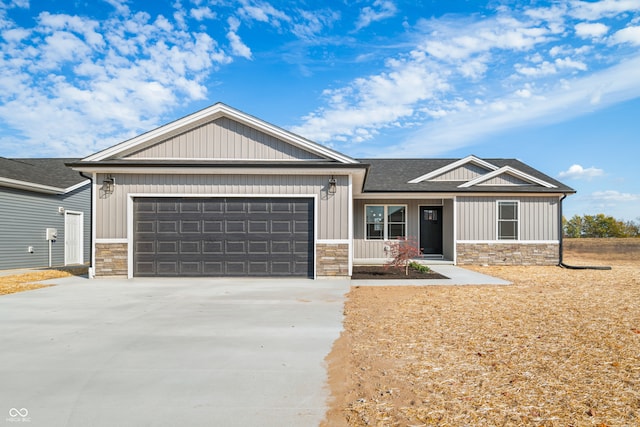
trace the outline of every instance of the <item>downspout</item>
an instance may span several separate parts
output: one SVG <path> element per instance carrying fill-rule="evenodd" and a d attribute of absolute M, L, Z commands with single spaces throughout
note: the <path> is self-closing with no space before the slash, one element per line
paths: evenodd
<path fill-rule="evenodd" d="M 90 200 L 89 213 L 90 221 L 89 244 L 89 278 L 91 278 L 91 272 L 93 268 L 93 232 L 91 231 L 93 226 L 93 178 L 84 174 L 83 172 L 79 172 L 80 176 L 89 180 L 90 182 Z"/>
<path fill-rule="evenodd" d="M 568 265 L 563 262 L 563 232 L 562 219 L 563 215 L 562 208 L 562 202 L 567 196 L 567 194 L 563 194 L 559 201 L 559 261 L 558 266 L 569 269 L 584 270 L 610 270 L 613 268 L 609 266 L 574 266 Z"/>

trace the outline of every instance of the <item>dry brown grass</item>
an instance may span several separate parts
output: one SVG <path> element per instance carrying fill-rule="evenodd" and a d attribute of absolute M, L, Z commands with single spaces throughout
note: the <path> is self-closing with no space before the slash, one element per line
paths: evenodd
<path fill-rule="evenodd" d="M 345 307 L 345 329 L 329 357 L 331 386 L 334 398 L 326 425 L 380 426 L 640 426 L 640 274 L 639 253 L 629 257 L 627 249 L 621 258 L 613 252 L 589 256 L 576 252 L 565 256 L 566 263 L 612 265 L 611 271 L 571 270 L 554 267 L 476 267 L 478 271 L 513 281 L 513 286 L 425 287 L 353 287 Z"/>
<path fill-rule="evenodd" d="M 46 284 L 36 283 L 41 281 L 63 277 L 67 277 L 73 274 L 82 274 L 82 272 L 78 273 L 78 270 L 44 270 L 40 271 L 6 276 L 0 276 L 0 295 L 15 293 L 51 286 L 54 286 L 51 284 Z"/>

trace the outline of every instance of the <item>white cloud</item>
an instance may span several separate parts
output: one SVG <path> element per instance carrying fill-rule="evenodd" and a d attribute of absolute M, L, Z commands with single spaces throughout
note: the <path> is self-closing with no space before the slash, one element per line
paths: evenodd
<path fill-rule="evenodd" d="M 629 202 L 640 201 L 640 194 L 622 193 L 618 191 L 614 190 L 609 190 L 605 191 L 599 191 L 591 193 L 591 197 L 597 200 L 612 202 Z"/>
<path fill-rule="evenodd" d="M 603 18 L 611 17 L 622 13 L 640 10 L 640 1 L 636 0 L 603 0 L 595 2 L 578 0 L 573 0 L 569 2 L 571 7 L 569 14 L 577 18 L 594 21 Z"/>
<path fill-rule="evenodd" d="M 554 61 L 555 65 L 559 68 L 571 68 L 583 71 L 587 71 L 587 66 L 584 62 L 578 61 L 576 61 L 568 57 L 567 57 L 563 59 L 562 58 L 558 58 Z"/>
<path fill-rule="evenodd" d="M 571 165 L 567 171 L 563 171 L 558 174 L 559 178 L 574 179 L 589 179 L 600 176 L 604 175 L 604 170 L 595 167 L 585 168 L 578 164 L 573 164 L 575 165 Z"/>
<path fill-rule="evenodd" d="M 299 17 L 293 25 L 292 28 L 292 33 L 297 37 L 303 39 L 310 39 L 322 32 L 325 28 L 329 27 L 340 18 L 340 13 L 329 9 L 323 10 L 308 11 L 302 10 L 299 11 Z"/>
<path fill-rule="evenodd" d="M 529 99 L 520 98 L 516 103 L 510 100 L 512 94 L 495 99 L 493 103 L 469 105 L 465 110 L 450 112 L 447 117 L 436 122 L 427 122 L 395 148 L 412 153 L 416 156 L 425 155 L 434 155 L 469 145 L 489 135 L 520 127 L 534 126 L 543 123 L 554 123 L 587 113 L 596 109 L 605 108 L 610 105 L 640 96 L 640 76 L 637 72 L 640 67 L 640 55 L 632 59 L 588 76 L 558 82 L 558 85 Z M 501 111 L 496 106 L 501 101 L 508 107 Z"/>
<path fill-rule="evenodd" d="M 583 26 L 573 17 L 577 13 L 588 13 L 575 1 L 569 5 L 547 8 L 528 8 L 522 13 L 502 6 L 495 16 L 458 17 L 453 15 L 419 21 L 411 37 L 423 39 L 410 51 L 387 60 L 385 68 L 378 73 L 355 79 L 342 87 L 324 92 L 325 105 L 305 117 L 300 125 L 293 127 L 294 131 L 320 142 L 341 141 L 356 142 L 372 138 L 383 129 L 396 128 L 409 130 L 402 133 L 405 140 L 392 149 L 410 153 L 414 156 L 439 154 L 475 143 L 491 135 L 515 128 L 555 123 L 640 96 L 640 56 L 626 56 L 607 51 L 607 46 L 589 37 L 582 41 L 576 34 L 605 36 L 609 28 L 595 23 Z M 593 9 L 593 16 L 614 16 L 617 9 L 631 10 L 631 3 L 604 1 L 606 7 Z M 402 83 L 391 76 L 430 76 L 416 84 L 410 77 Z M 633 17 L 621 15 L 615 25 L 622 25 Z M 380 149 L 372 145 L 358 149 L 375 153 Z M 368 129 L 369 135 L 357 134 L 359 129 Z"/>
<path fill-rule="evenodd" d="M 13 23 L 6 31 L 15 36 L 0 42 L 4 54 L 0 59 L 0 119 L 5 129 L 0 144 L 4 149 L 21 146 L 23 152 L 35 152 L 41 155 L 84 155 L 155 126 L 168 111 L 185 102 L 204 99 L 208 91 L 203 80 L 215 68 L 232 60 L 206 32 L 192 32 L 176 30 L 175 24 L 162 16 L 154 17 L 142 12 L 130 12 L 125 1 L 108 0 L 118 12 L 101 21 L 63 14 L 41 13 L 33 28 L 22 28 Z M 28 33 L 29 46 L 20 46 L 15 40 Z M 33 126 L 44 118 L 47 126 Z"/>
<path fill-rule="evenodd" d="M 268 23 L 271 23 L 272 25 L 279 26 L 281 22 L 289 22 L 290 20 L 289 16 L 285 13 L 275 8 L 270 4 L 262 1 L 240 0 L 243 6 L 237 11 L 241 16 L 251 20 Z"/>
<path fill-rule="evenodd" d="M 415 64 L 398 61 L 391 61 L 392 71 L 357 79 L 349 86 L 341 89 L 325 91 L 325 96 L 332 108 L 320 110 L 305 117 L 305 123 L 290 130 L 313 140 L 324 142 L 332 139 L 349 137 L 353 142 L 361 142 L 370 138 L 381 127 L 392 126 L 397 119 L 410 116 L 414 113 L 413 104 L 421 100 L 432 98 L 436 92 L 446 89 L 446 85 L 437 74 Z"/>
<path fill-rule="evenodd" d="M 578 36 L 582 38 L 597 38 L 601 37 L 607 33 L 609 29 L 608 26 L 601 23 L 588 23 L 582 22 L 575 25 L 575 31 Z"/>
<path fill-rule="evenodd" d="M 205 19 L 214 19 L 216 18 L 216 14 L 209 7 L 203 6 L 205 7 L 194 8 L 190 10 L 190 15 L 195 19 L 198 21 L 201 21 Z"/>
<path fill-rule="evenodd" d="M 521 64 L 516 64 L 515 68 L 517 72 L 526 76 L 531 77 L 537 77 L 549 75 L 556 74 L 557 70 L 554 64 L 547 61 L 545 61 L 537 66 L 533 67 L 528 67 Z"/>
<path fill-rule="evenodd" d="M 234 55 L 240 56 L 248 59 L 252 59 L 252 53 L 250 49 L 247 45 L 243 43 L 239 36 L 238 37 L 237 31 L 240 25 L 240 21 L 234 17 L 229 17 L 227 21 L 229 25 L 230 29 L 227 33 L 227 38 L 229 41 Z"/>
<path fill-rule="evenodd" d="M 362 8 L 355 27 L 356 31 L 357 31 L 370 25 L 371 23 L 383 20 L 394 16 L 397 12 L 397 8 L 393 2 L 388 0 L 375 0 L 372 5 Z"/>
<path fill-rule="evenodd" d="M 613 40 L 618 43 L 630 43 L 636 45 L 640 45 L 640 26 L 631 26 L 618 31 L 612 36 Z"/>

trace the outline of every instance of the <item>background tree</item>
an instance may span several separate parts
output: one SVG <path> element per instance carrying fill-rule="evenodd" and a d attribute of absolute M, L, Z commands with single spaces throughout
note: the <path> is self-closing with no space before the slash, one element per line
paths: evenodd
<path fill-rule="evenodd" d="M 582 237 L 587 238 L 613 238 L 640 237 L 640 225 L 631 220 L 625 222 L 603 214 L 585 215 L 583 216 L 575 215 L 569 220 L 563 219 L 563 224 L 564 236 L 569 237 L 578 238 Z"/>

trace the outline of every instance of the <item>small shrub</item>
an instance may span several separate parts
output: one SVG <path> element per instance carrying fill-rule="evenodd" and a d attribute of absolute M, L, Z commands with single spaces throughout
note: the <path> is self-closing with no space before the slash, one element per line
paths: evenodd
<path fill-rule="evenodd" d="M 387 268 L 404 268 L 405 272 L 405 275 L 408 275 L 409 264 L 413 258 L 418 257 L 422 254 L 416 239 L 412 237 L 405 239 L 399 239 L 389 243 L 391 259 L 385 266 Z"/>
<path fill-rule="evenodd" d="M 431 269 L 427 266 L 414 261 L 409 264 L 409 267 L 413 268 L 413 269 L 418 271 L 422 273 L 430 273 L 431 271 Z"/>

